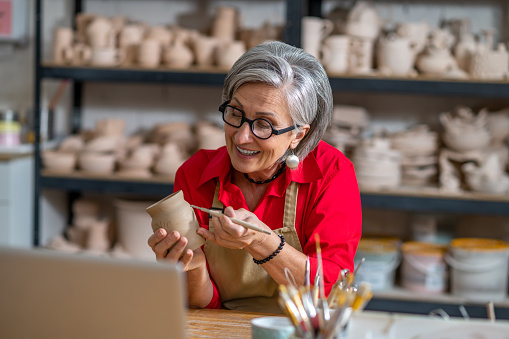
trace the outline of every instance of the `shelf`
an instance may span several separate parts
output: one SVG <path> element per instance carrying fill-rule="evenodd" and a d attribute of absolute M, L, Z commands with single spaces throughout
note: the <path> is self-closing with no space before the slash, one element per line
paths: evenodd
<path fill-rule="evenodd" d="M 147 69 L 135 67 L 127 68 L 76 67 L 71 67 L 46 63 L 41 68 L 41 74 L 42 78 L 51 79 L 71 79 L 75 81 L 100 82 L 122 82 L 143 83 L 166 84 L 208 85 L 213 86 L 222 86 L 226 75 L 226 71 L 215 68 L 204 68 L 194 67 L 186 70 L 168 69 Z"/>
<path fill-rule="evenodd" d="M 142 179 L 128 179 L 113 175 L 103 176 L 105 175 L 84 175 L 78 172 L 62 174 L 48 172 L 43 170 L 41 173 L 40 184 L 42 188 L 72 191 L 81 191 L 105 193 L 132 193 L 146 195 L 154 195 L 163 197 L 172 193 L 173 189 L 173 183 L 156 178 Z"/>
<path fill-rule="evenodd" d="M 412 78 L 383 77 L 373 76 L 355 77 L 351 76 L 330 76 L 330 81 L 333 91 L 345 91 L 376 92 L 436 95 L 453 96 L 470 96 L 481 97 L 504 98 L 509 98 L 509 81 L 486 81 L 465 79 L 457 80 L 449 80 L 429 78 L 424 77 Z"/>
<path fill-rule="evenodd" d="M 487 318 L 486 307 L 487 302 L 477 301 L 445 293 L 441 294 L 434 294 L 418 293 L 406 290 L 400 287 L 396 287 L 386 291 L 375 291 L 373 299 L 368 304 L 366 309 L 376 311 L 382 310 L 388 312 L 422 314 L 428 314 L 432 311 L 439 309 L 443 309 L 449 316 L 456 317 L 463 317 L 458 306 L 464 306 L 469 316 L 473 318 Z M 497 319 L 509 319 L 509 299 L 505 299 L 494 302 L 495 310 Z"/>
<path fill-rule="evenodd" d="M 445 212 L 478 214 L 509 215 L 509 196 L 501 196 L 482 194 L 470 192 L 456 193 L 444 193 L 437 189 L 429 188 L 419 190 L 407 188 L 400 188 L 388 190 L 361 190 L 362 207 L 367 208 L 381 208 L 403 210 L 417 212 Z M 85 175 L 79 172 L 61 174 L 42 171 L 41 182 L 42 187 L 51 189 L 121 193 L 132 193 L 165 196 L 172 192 L 173 184 L 160 178 L 136 179 L 127 179 L 113 175 L 102 176 L 94 175 Z"/>
<path fill-rule="evenodd" d="M 441 191 L 440 189 L 431 187 L 418 189 L 409 187 L 400 187 L 391 189 L 361 189 L 361 196 L 362 206 L 365 208 L 395 209 L 416 212 L 444 212 L 466 214 L 509 215 L 509 196 L 468 192 L 454 193 Z"/>
<path fill-rule="evenodd" d="M 41 69 L 43 78 L 52 79 L 72 79 L 76 81 L 103 82 L 124 82 L 164 84 L 176 84 L 222 86 L 227 72 L 228 71 L 216 68 L 204 68 L 194 67 L 184 70 L 161 68 L 149 70 L 137 67 L 123 68 L 77 67 L 73 67 L 44 63 Z M 334 91 L 359 91 L 408 93 L 434 95 L 446 95 L 509 98 L 509 81 L 504 81 L 447 80 L 424 78 L 393 78 L 369 76 L 360 77 L 352 77 L 348 76 L 342 77 L 330 76 L 330 83 Z"/>

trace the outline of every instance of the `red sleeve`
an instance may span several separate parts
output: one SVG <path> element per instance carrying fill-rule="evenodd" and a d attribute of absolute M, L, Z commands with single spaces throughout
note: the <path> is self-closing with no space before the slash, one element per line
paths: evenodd
<path fill-rule="evenodd" d="M 174 188 L 174 192 L 182 190 L 186 201 L 193 203 L 193 193 L 191 193 L 197 189 L 193 185 L 197 182 L 197 178 L 196 178 L 199 174 L 193 172 L 192 168 L 198 168 L 189 162 L 187 162 L 179 168 L 177 172 L 175 177 Z M 211 278 L 211 282 L 213 287 L 213 294 L 212 298 L 210 302 L 205 308 L 210 308 L 217 309 L 221 308 L 221 302 L 218 290 L 216 285 Z M 202 224 L 202 221 L 198 215 L 199 223 Z M 208 262 L 207 264 L 207 270 L 208 268 Z M 203 245 L 202 248 L 203 251 Z"/>
<path fill-rule="evenodd" d="M 314 205 L 306 214 L 305 223 L 309 226 L 304 228 L 306 242 L 303 247 L 304 253 L 310 257 L 311 271 L 311 283 L 313 283 L 318 265 L 315 234 L 319 234 L 321 252 L 323 264 L 324 284 L 327 295 L 338 277 L 341 270 L 345 268 L 352 271 L 354 266 L 354 258 L 361 235 L 362 229 L 362 215 L 360 195 L 353 165 L 348 159 L 341 157 L 334 168 L 329 168 L 327 175 L 317 194 Z M 311 225 L 316 227 L 309 227 Z"/>

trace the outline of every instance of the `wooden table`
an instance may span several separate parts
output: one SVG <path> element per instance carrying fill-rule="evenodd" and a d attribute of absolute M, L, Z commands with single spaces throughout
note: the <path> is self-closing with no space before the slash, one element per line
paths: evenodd
<path fill-rule="evenodd" d="M 251 319 L 264 316 L 274 316 L 274 314 L 259 313 L 243 312 L 227 310 L 193 309 L 188 311 L 186 331 L 189 339 L 200 338 L 227 338 L 231 339 L 242 338 L 242 339 L 251 338 Z"/>

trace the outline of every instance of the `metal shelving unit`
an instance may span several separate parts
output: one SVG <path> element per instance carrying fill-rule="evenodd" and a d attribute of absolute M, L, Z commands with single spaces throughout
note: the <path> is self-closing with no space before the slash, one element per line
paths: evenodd
<path fill-rule="evenodd" d="M 41 83 L 46 79 L 68 79 L 72 81 L 73 101 L 72 124 L 72 133 L 80 130 L 83 85 L 87 82 L 117 82 L 222 86 L 225 75 L 223 71 L 198 69 L 171 71 L 173 70 L 111 69 L 88 67 L 72 68 L 43 63 L 41 57 L 42 0 L 35 0 L 35 49 L 34 107 L 36 112 L 41 112 Z M 509 98 L 509 82 L 449 81 L 419 78 L 413 79 L 335 76 L 331 76 L 330 80 L 333 91 L 386 92 L 408 94 L 497 98 Z M 173 186 L 170 182 L 152 181 L 136 181 L 114 178 L 95 178 L 75 176 L 60 176 L 44 174 L 41 169 L 41 145 L 37 141 L 34 147 L 35 160 L 34 165 L 34 245 L 39 247 L 40 225 L 40 197 L 42 189 L 56 189 L 75 193 L 83 191 L 163 196 L 172 191 Z M 487 199 L 473 195 L 465 197 L 443 195 L 439 193 L 422 195 L 404 192 L 361 191 L 362 207 L 393 209 L 422 212 L 432 211 L 437 212 L 509 215 L 509 199 Z M 310 15 L 321 16 L 321 0 L 286 0 L 287 15 L 286 13 L 285 41 L 296 46 L 300 45 L 301 18 L 306 12 Z M 441 307 L 453 316 L 458 305 L 435 302 L 407 301 L 375 297 L 368 305 L 368 309 L 394 312 L 417 313 L 426 314 L 431 310 Z M 34 131 L 36 141 L 40 140 L 40 114 L 34 116 Z M 509 319 L 509 308 L 497 309 L 497 317 L 501 313 L 500 318 Z M 74 0 L 74 13 L 82 12 L 82 0 Z M 472 315 L 484 316 L 483 310 L 479 307 L 472 307 Z"/>

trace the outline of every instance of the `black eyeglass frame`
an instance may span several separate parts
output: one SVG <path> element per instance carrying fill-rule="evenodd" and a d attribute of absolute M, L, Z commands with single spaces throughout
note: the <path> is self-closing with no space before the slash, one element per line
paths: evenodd
<path fill-rule="evenodd" d="M 229 99 L 219 107 L 219 111 L 222 113 L 223 121 L 227 124 L 235 128 L 239 128 L 247 121 L 254 136 L 262 140 L 268 139 L 273 135 L 278 135 L 286 133 L 293 130 L 299 126 L 293 125 L 284 129 L 276 130 L 270 121 L 264 118 L 257 118 L 253 120 L 246 118 L 245 112 L 238 108 L 229 105 L 230 101 Z M 257 120 L 263 120 L 267 122 L 270 126 L 272 130 L 270 135 L 265 138 L 258 136 L 254 131 L 254 127 L 253 123 Z M 230 107 L 235 110 L 242 112 L 242 117 L 240 125 L 236 126 L 230 123 L 225 120 L 225 113 L 226 107 Z"/>

